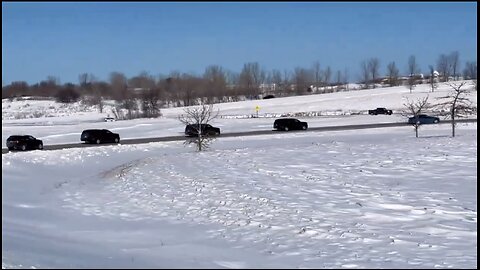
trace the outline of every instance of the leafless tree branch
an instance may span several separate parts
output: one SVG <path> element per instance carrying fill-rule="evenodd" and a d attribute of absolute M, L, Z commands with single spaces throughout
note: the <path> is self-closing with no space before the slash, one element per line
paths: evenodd
<path fill-rule="evenodd" d="M 436 98 L 442 102 L 437 103 L 436 106 L 439 110 L 448 112 L 447 116 L 452 120 L 452 137 L 455 137 L 455 131 L 456 121 L 455 123 L 456 118 L 464 117 L 472 114 L 476 114 L 477 108 L 469 98 L 467 98 L 471 91 L 469 88 L 466 88 L 467 82 L 463 81 L 464 82 L 452 83 L 447 83 L 453 90 L 445 96 L 440 97 Z"/>
<path fill-rule="evenodd" d="M 193 125 L 194 129 L 196 127 L 198 136 L 194 138 L 188 138 L 184 144 L 189 144 L 193 143 L 196 144 L 197 149 L 199 152 L 203 150 L 208 148 L 214 137 L 207 134 L 202 136 L 202 125 L 210 123 L 213 119 L 217 118 L 219 114 L 219 110 L 214 110 L 212 104 L 204 104 L 194 107 L 189 107 L 183 110 L 186 113 L 179 116 L 178 120 L 185 125 Z"/>
<path fill-rule="evenodd" d="M 402 111 L 402 115 L 407 116 L 414 117 L 416 120 L 412 125 L 414 128 L 417 139 L 418 137 L 418 130 L 421 124 L 418 118 L 419 115 L 431 105 L 428 102 L 429 96 L 427 95 L 426 97 L 421 99 L 417 99 L 416 101 L 410 101 L 407 97 L 407 102 L 403 104 L 407 110 Z"/>

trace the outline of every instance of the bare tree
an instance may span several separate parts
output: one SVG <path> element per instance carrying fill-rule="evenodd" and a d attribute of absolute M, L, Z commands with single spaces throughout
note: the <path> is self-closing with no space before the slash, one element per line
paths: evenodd
<path fill-rule="evenodd" d="M 88 81 L 88 73 L 83 73 L 78 76 L 79 77 L 79 81 L 80 87 L 83 87 L 87 85 Z"/>
<path fill-rule="evenodd" d="M 80 95 L 76 89 L 75 90 L 75 85 L 71 83 L 67 83 L 59 90 L 56 96 L 57 103 L 58 102 L 67 103 L 71 103 L 75 102 L 79 99 Z"/>
<path fill-rule="evenodd" d="M 127 86 L 127 79 L 123 73 L 116 72 L 112 72 L 110 75 L 110 84 L 116 100 L 121 102 L 122 100 L 128 96 Z"/>
<path fill-rule="evenodd" d="M 320 62 L 318 60 L 313 63 L 313 75 L 314 75 L 316 91 L 318 91 L 319 86 L 320 88 L 321 78 L 322 76 L 320 66 Z"/>
<path fill-rule="evenodd" d="M 456 121 L 455 123 L 456 118 L 463 117 L 470 114 L 475 114 L 477 109 L 471 100 L 466 97 L 470 94 L 470 89 L 462 87 L 468 85 L 466 81 L 458 83 L 446 83 L 454 90 L 445 96 L 437 98 L 444 102 L 435 105 L 449 112 L 447 116 L 452 120 L 452 137 L 455 137 L 455 131 Z"/>
<path fill-rule="evenodd" d="M 390 86 L 397 86 L 398 84 L 399 71 L 395 64 L 395 62 L 392 62 L 388 64 L 387 69 L 388 74 L 387 74 Z"/>
<path fill-rule="evenodd" d="M 327 66 L 326 70 L 324 72 L 324 81 L 325 87 L 329 86 L 331 83 L 332 71 L 330 67 L 331 66 Z"/>
<path fill-rule="evenodd" d="M 140 97 L 142 109 L 143 116 L 148 118 L 151 117 L 155 118 L 161 115 L 160 109 L 160 105 L 159 103 L 161 94 L 160 93 L 160 89 L 156 87 L 155 87 L 144 90 L 141 94 Z"/>
<path fill-rule="evenodd" d="M 110 87 L 108 83 L 104 82 L 102 82 L 94 81 L 93 83 L 92 81 L 93 97 L 93 105 L 97 105 L 100 113 L 103 113 L 104 105 L 103 97 L 107 95 L 107 91 L 108 92 Z"/>
<path fill-rule="evenodd" d="M 127 79 L 124 74 L 117 72 L 112 72 L 110 75 L 110 81 L 112 89 L 115 95 L 115 99 L 119 107 L 127 110 L 127 118 L 122 114 L 120 115 L 121 111 L 118 111 L 117 118 L 123 119 L 121 118 L 133 119 L 135 115 L 134 111 L 137 109 L 137 105 L 135 97 L 133 92 L 128 87 Z"/>
<path fill-rule="evenodd" d="M 226 87 L 227 83 L 226 74 L 224 70 L 221 66 L 211 65 L 206 68 L 203 77 L 206 82 L 205 83 L 206 91 L 210 92 L 211 96 L 219 99 L 223 99 L 226 95 Z"/>
<path fill-rule="evenodd" d="M 477 62 L 475 61 L 471 62 L 466 62 L 464 72 L 463 72 L 465 80 L 466 79 L 471 79 L 476 80 L 477 78 Z"/>
<path fill-rule="evenodd" d="M 137 76 L 132 77 L 128 81 L 129 86 L 136 94 L 139 99 L 141 108 L 141 113 L 138 113 L 145 117 L 158 117 L 160 114 L 159 102 L 160 96 L 160 89 L 157 87 L 154 76 L 149 75 L 148 73 L 144 71 Z"/>
<path fill-rule="evenodd" d="M 47 82 L 53 85 L 60 85 L 61 81 L 60 83 L 60 78 L 56 76 L 50 75 L 48 76 L 47 77 Z"/>
<path fill-rule="evenodd" d="M 407 85 L 410 90 L 410 93 L 412 93 L 412 90 L 415 88 L 416 84 L 416 74 L 420 72 L 418 66 L 417 62 L 416 64 L 416 59 L 414 55 L 412 55 L 409 57 L 408 64 L 408 72 L 409 76 L 408 78 Z"/>
<path fill-rule="evenodd" d="M 108 94 L 110 88 L 108 83 L 104 82 L 97 81 L 97 79 L 91 74 L 84 73 L 79 76 L 79 82 L 80 80 L 79 88 L 82 92 L 83 99 L 87 104 L 97 106 L 100 113 L 103 113 L 104 104 L 103 97 Z"/>
<path fill-rule="evenodd" d="M 361 71 L 362 81 L 364 84 L 363 89 L 367 89 L 369 88 L 370 72 L 368 65 L 366 61 L 362 61 L 361 64 Z"/>
<path fill-rule="evenodd" d="M 154 87 L 155 85 L 155 81 L 154 77 L 149 75 L 147 72 L 144 71 L 140 73 L 140 74 L 129 79 L 128 82 L 129 87 L 134 88 L 132 89 L 137 89 L 138 91 L 150 89 Z"/>
<path fill-rule="evenodd" d="M 178 77 L 177 83 L 177 87 L 178 87 L 177 91 L 179 91 L 180 99 L 183 100 L 183 106 L 191 106 L 197 104 L 197 100 L 201 95 L 201 89 L 203 88 L 199 79 L 193 75 L 185 73 L 183 73 L 179 79 Z"/>
<path fill-rule="evenodd" d="M 283 89 L 282 86 L 283 86 L 282 75 L 280 71 L 275 69 L 272 71 L 271 80 L 274 85 L 274 91 L 275 93 L 278 92 Z"/>
<path fill-rule="evenodd" d="M 265 84 L 266 80 L 267 74 L 266 70 L 263 67 L 260 71 L 260 74 L 258 83 L 261 85 L 261 84 Z"/>
<path fill-rule="evenodd" d="M 432 65 L 429 65 L 430 75 L 429 83 L 430 81 L 431 92 L 435 92 L 433 91 L 438 87 L 436 77 L 435 71 Z"/>
<path fill-rule="evenodd" d="M 171 71 L 168 77 L 164 79 L 161 83 L 165 90 L 171 103 L 177 106 L 182 106 L 180 90 L 180 85 L 181 77 L 180 72 L 176 71 Z"/>
<path fill-rule="evenodd" d="M 458 79 L 458 75 L 457 73 L 459 69 L 460 66 L 459 53 L 458 51 L 453 51 L 449 56 L 449 62 L 451 66 L 452 73 L 454 80 L 456 80 Z"/>
<path fill-rule="evenodd" d="M 238 101 L 240 100 L 239 87 L 239 73 L 228 70 L 225 72 L 226 76 L 226 84 L 227 90 L 226 88 L 228 98 L 232 101 Z"/>
<path fill-rule="evenodd" d="M 193 127 L 197 129 L 198 136 L 192 140 L 187 140 L 185 144 L 193 143 L 196 145 L 196 149 L 200 152 L 204 149 L 207 149 L 214 138 L 208 134 L 202 135 L 202 127 L 207 124 L 208 124 L 214 119 L 218 117 L 219 110 L 214 111 L 213 104 L 203 104 L 195 107 L 191 107 L 184 109 L 185 114 L 179 115 L 179 121 L 186 125 L 193 125 Z"/>
<path fill-rule="evenodd" d="M 371 58 L 368 63 L 368 68 L 370 73 L 372 77 L 373 88 L 376 88 L 376 81 L 378 77 L 380 64 L 378 58 Z"/>
<path fill-rule="evenodd" d="M 37 84 L 31 86 L 31 90 L 37 95 L 42 96 L 47 96 L 52 97 L 56 96 L 59 91 L 61 90 L 61 86 L 58 84 L 58 80 L 54 77 L 53 76 L 49 76 L 48 75 L 47 80 L 44 80 Z"/>
<path fill-rule="evenodd" d="M 12 99 L 17 96 L 27 95 L 29 88 L 29 86 L 27 82 L 23 81 L 14 81 L 9 84 L 9 85 L 2 87 L 2 98 L 10 98 Z"/>
<path fill-rule="evenodd" d="M 437 62 L 437 69 L 440 73 L 442 77 L 442 81 L 445 82 L 447 82 L 450 75 L 450 70 L 451 66 L 449 62 L 449 58 L 447 55 L 443 54 L 441 54 Z"/>
<path fill-rule="evenodd" d="M 283 86 L 283 91 L 286 96 L 288 96 L 292 94 L 295 89 L 292 86 L 293 81 L 294 79 L 292 73 L 285 69 L 284 70 L 283 83 L 282 83 L 284 87 Z"/>
<path fill-rule="evenodd" d="M 299 95 L 303 94 L 308 91 L 311 80 L 311 75 L 312 75 L 311 71 L 308 70 L 304 68 L 297 67 L 294 71 L 295 89 L 296 94 Z"/>
<path fill-rule="evenodd" d="M 186 73 L 181 73 L 177 71 L 172 71 L 167 78 L 161 80 L 159 84 L 168 96 L 170 102 L 176 106 L 191 106 L 197 104 L 200 100 L 202 96 L 208 95 L 207 99 L 212 99 L 213 95 L 211 91 L 207 91 L 205 84 L 205 80 L 199 77 Z"/>
<path fill-rule="evenodd" d="M 258 63 L 254 62 L 255 63 L 246 63 L 241 71 L 239 79 L 240 87 L 244 89 L 248 94 L 250 98 L 258 97 L 259 93 L 259 87 L 261 83 L 262 79 L 262 72 Z"/>
<path fill-rule="evenodd" d="M 339 70 L 337 70 L 336 75 L 336 85 L 337 89 L 341 86 L 342 82 L 342 72 Z"/>
<path fill-rule="evenodd" d="M 349 80 L 349 73 L 347 68 L 345 68 L 343 75 L 343 82 L 346 88 L 347 91 L 349 88 L 349 84 L 348 86 Z"/>
<path fill-rule="evenodd" d="M 414 127 L 416 137 L 418 138 L 418 130 L 421 124 L 419 120 L 419 116 L 424 110 L 430 106 L 428 102 L 428 94 L 425 98 L 416 100 L 417 101 L 410 101 L 407 97 L 407 102 L 403 104 L 406 108 L 406 112 L 405 110 L 401 115 L 413 117 L 417 120 L 411 125 Z"/>

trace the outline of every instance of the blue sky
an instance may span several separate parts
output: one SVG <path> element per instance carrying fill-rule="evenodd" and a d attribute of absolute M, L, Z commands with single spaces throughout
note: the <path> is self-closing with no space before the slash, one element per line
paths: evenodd
<path fill-rule="evenodd" d="M 69 82 L 78 83 L 78 75 L 85 72 L 93 74 L 102 80 L 107 80 L 110 73 L 114 71 L 123 72 L 128 78 L 145 71 L 152 75 L 167 74 L 174 70 L 201 75 L 208 65 L 220 65 L 229 71 L 240 72 L 245 62 L 257 62 L 267 70 L 275 69 L 292 71 L 296 67 L 310 68 L 315 60 L 319 60 L 322 69 L 329 65 L 334 71 L 348 69 L 350 81 L 359 80 L 360 62 L 375 56 L 380 59 L 380 71 L 384 75 L 388 62 L 395 61 L 401 72 L 405 72 L 409 55 L 415 55 L 422 71 L 427 71 L 429 64 L 435 64 L 440 54 L 459 50 L 462 70 L 466 61 L 477 61 L 477 2 L 385 2 L 331 2 L 222 2 L 143 2 L 94 2 L 8 3 L 2 2 L 2 83 L 24 80 L 31 84 L 55 75 L 63 83 Z"/>

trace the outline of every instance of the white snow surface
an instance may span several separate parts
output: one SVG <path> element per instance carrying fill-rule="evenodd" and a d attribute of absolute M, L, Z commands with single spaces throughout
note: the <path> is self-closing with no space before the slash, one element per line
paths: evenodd
<path fill-rule="evenodd" d="M 199 152 L 181 142 L 164 142 L 134 145 L 110 145 L 49 151 L 12 152 L 2 155 L 2 268 L 477 268 L 477 123 L 466 123 L 457 125 L 456 137 L 451 137 L 450 125 L 425 125 L 420 128 L 420 137 L 416 138 L 410 126 L 391 128 L 326 132 L 273 133 L 269 135 L 216 139 L 207 151 Z M 179 135 L 183 129 L 173 115 L 181 109 L 167 109 L 157 125 L 170 131 L 157 132 L 142 119 L 102 123 L 77 122 L 76 113 L 57 118 L 47 125 L 43 118 L 2 121 L 2 139 L 8 133 L 24 130 L 47 141 L 46 136 L 57 135 L 61 142 L 75 141 L 72 135 L 88 125 L 112 125 L 110 129 L 126 132 L 133 138 L 166 135 Z M 396 94 L 377 103 L 374 97 L 359 95 L 373 91 L 386 91 L 391 89 L 358 90 L 356 101 L 345 102 L 346 97 L 330 100 L 328 108 L 350 110 L 372 109 L 380 106 L 400 110 L 402 98 L 395 100 Z M 337 125 L 397 120 L 404 121 L 400 116 L 358 116 L 308 118 L 309 125 L 315 118 L 318 125 L 328 124 Z M 270 130 L 272 118 L 243 119 L 239 118 L 219 120 L 223 130 L 254 130 L 261 126 Z M 269 107 L 272 113 L 294 112 L 295 104 L 309 103 L 306 97 L 273 100 L 260 106 Z M 232 115 L 248 115 L 253 101 L 241 108 L 241 103 L 218 105 Z M 319 105 L 302 111 L 323 111 L 322 102 L 318 101 Z"/>

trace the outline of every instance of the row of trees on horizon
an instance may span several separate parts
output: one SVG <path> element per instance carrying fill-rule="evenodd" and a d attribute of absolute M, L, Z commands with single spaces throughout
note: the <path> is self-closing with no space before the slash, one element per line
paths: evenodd
<path fill-rule="evenodd" d="M 150 108 L 154 111 L 163 106 L 186 106 L 195 105 L 202 102 L 211 103 L 237 101 L 243 98 L 250 99 L 260 98 L 264 95 L 287 96 L 347 90 L 350 79 L 347 69 L 334 71 L 328 66 L 322 69 L 320 62 L 316 60 L 310 68 L 297 67 L 293 71 L 267 70 L 261 68 L 258 62 L 245 63 L 240 73 L 231 72 L 218 65 L 212 65 L 207 67 L 201 76 L 175 71 L 167 75 L 154 76 L 142 71 L 138 76 L 127 78 L 122 72 L 112 72 L 107 81 L 98 80 L 95 75 L 88 73 L 81 73 L 78 78 L 78 84 L 70 83 L 60 84 L 60 79 L 50 75 L 46 80 L 30 85 L 23 81 L 16 81 L 2 87 L 2 99 L 24 96 L 54 97 L 61 102 L 74 102 L 82 98 L 100 107 L 103 99 L 112 99 L 122 104 L 123 108 L 128 109 L 134 106 L 136 100 L 140 100 L 145 108 Z M 402 76 L 395 62 L 387 63 L 385 76 L 380 76 L 380 62 L 378 58 L 371 58 L 360 62 L 361 74 L 358 81 L 364 89 L 373 88 L 379 84 L 383 86 L 395 86 L 406 84 L 412 88 L 412 84 L 423 83 L 418 77 L 421 71 L 414 55 L 408 58 L 408 66 Z M 467 61 L 461 71 L 459 52 L 455 51 L 449 54 L 441 54 L 438 59 L 435 68 L 431 64 L 426 75 L 441 81 L 456 80 L 461 77 L 476 80 L 477 74 L 477 66 L 476 61 Z"/>

